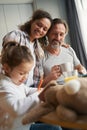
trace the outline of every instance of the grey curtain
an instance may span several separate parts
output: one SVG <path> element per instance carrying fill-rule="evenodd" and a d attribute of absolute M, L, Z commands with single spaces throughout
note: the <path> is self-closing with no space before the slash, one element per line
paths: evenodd
<path fill-rule="evenodd" d="M 74 49 L 77 55 L 81 62 L 81 65 L 82 63 L 87 70 L 87 57 L 85 49 L 83 40 L 81 32 L 80 27 L 78 16 L 76 9 L 75 3 L 74 0 L 65 0 L 66 7 L 67 13 L 68 22 L 69 26 L 69 30 L 71 43 L 72 48 Z"/>

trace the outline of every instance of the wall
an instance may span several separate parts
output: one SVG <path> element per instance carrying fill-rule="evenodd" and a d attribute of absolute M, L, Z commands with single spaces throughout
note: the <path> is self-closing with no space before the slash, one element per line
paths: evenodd
<path fill-rule="evenodd" d="M 36 9 L 40 8 L 45 10 L 49 12 L 52 16 L 53 18 L 58 17 L 63 17 L 61 18 L 67 19 L 66 17 L 66 13 L 65 9 L 66 11 L 65 6 L 65 2 L 64 1 L 66 0 L 34 0 L 34 1 L 36 5 Z"/>
<path fill-rule="evenodd" d="M 66 20 L 67 21 L 66 11 L 65 4 L 65 0 L 33 0 L 33 3 L 24 3 L 20 4 L 22 3 L 16 4 L 18 3 L 11 4 L 5 3 L 7 4 L 0 4 L 0 50 L 2 47 L 2 39 L 6 33 L 15 29 L 17 29 L 17 25 L 21 24 L 28 20 L 31 16 L 33 12 L 33 8 L 35 10 L 41 8 L 39 9 L 43 9 L 47 11 L 51 14 L 53 18 L 58 17 Z M 66 42 L 70 43 L 69 35 L 67 35 L 66 40 Z M 21 0 L 20 1 L 21 3 Z"/>
<path fill-rule="evenodd" d="M 49 12 L 52 16 L 54 18 L 58 17 L 59 18 L 65 19 L 67 21 L 66 9 L 65 4 L 65 0 L 34 0 L 34 9 L 40 9 L 38 8 L 43 9 Z M 66 43 L 70 44 L 70 38 L 69 33 L 66 37 L 65 42 L 66 40 Z"/>
<path fill-rule="evenodd" d="M 33 8 L 32 4 L 28 4 L 24 3 L 26 4 L 0 4 L 0 51 L 2 47 L 2 39 L 6 33 L 7 33 L 15 29 L 17 29 L 19 24 L 23 24 L 25 21 L 29 20 L 29 19 L 31 16 L 33 12 Z"/>

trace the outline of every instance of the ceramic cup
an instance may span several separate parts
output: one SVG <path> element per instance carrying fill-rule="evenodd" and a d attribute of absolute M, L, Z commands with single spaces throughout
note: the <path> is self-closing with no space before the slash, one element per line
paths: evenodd
<path fill-rule="evenodd" d="M 60 68 L 62 73 L 65 72 L 70 72 L 74 70 L 73 65 L 71 62 L 65 62 L 67 63 L 60 64 Z"/>
<path fill-rule="evenodd" d="M 73 64 L 70 62 L 66 62 L 68 63 L 61 64 L 60 67 L 62 74 L 64 76 L 64 80 L 66 78 L 73 78 L 78 77 L 78 71 L 74 69 Z"/>

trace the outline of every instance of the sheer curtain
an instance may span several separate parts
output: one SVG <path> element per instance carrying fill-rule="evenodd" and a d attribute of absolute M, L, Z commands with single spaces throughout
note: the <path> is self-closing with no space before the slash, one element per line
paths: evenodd
<path fill-rule="evenodd" d="M 76 10 L 77 8 L 78 17 L 80 22 L 81 32 L 82 30 L 82 35 L 84 43 L 86 50 L 86 56 L 87 54 L 87 31 L 86 33 L 87 29 L 87 0 L 75 0 Z"/>
<path fill-rule="evenodd" d="M 85 67 L 87 70 L 87 57 L 86 50 L 84 42 L 83 38 L 84 40 L 82 33 L 83 35 L 81 27 L 80 24 L 81 26 L 80 20 L 78 14 L 76 3 L 76 1 L 82 1 L 81 2 L 80 6 L 82 3 L 82 2 L 83 1 L 79 0 L 74 1 L 76 0 L 65 0 L 66 5 L 67 15 L 69 27 L 70 37 L 71 41 L 71 45 L 75 51 L 77 55 L 81 62 Z"/>

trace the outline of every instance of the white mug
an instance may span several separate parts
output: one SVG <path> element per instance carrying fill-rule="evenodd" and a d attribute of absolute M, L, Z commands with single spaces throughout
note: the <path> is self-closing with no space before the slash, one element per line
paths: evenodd
<path fill-rule="evenodd" d="M 70 72 L 74 70 L 73 64 L 70 62 L 65 62 L 67 63 L 60 64 L 60 68 L 62 73 L 65 72 Z"/>

